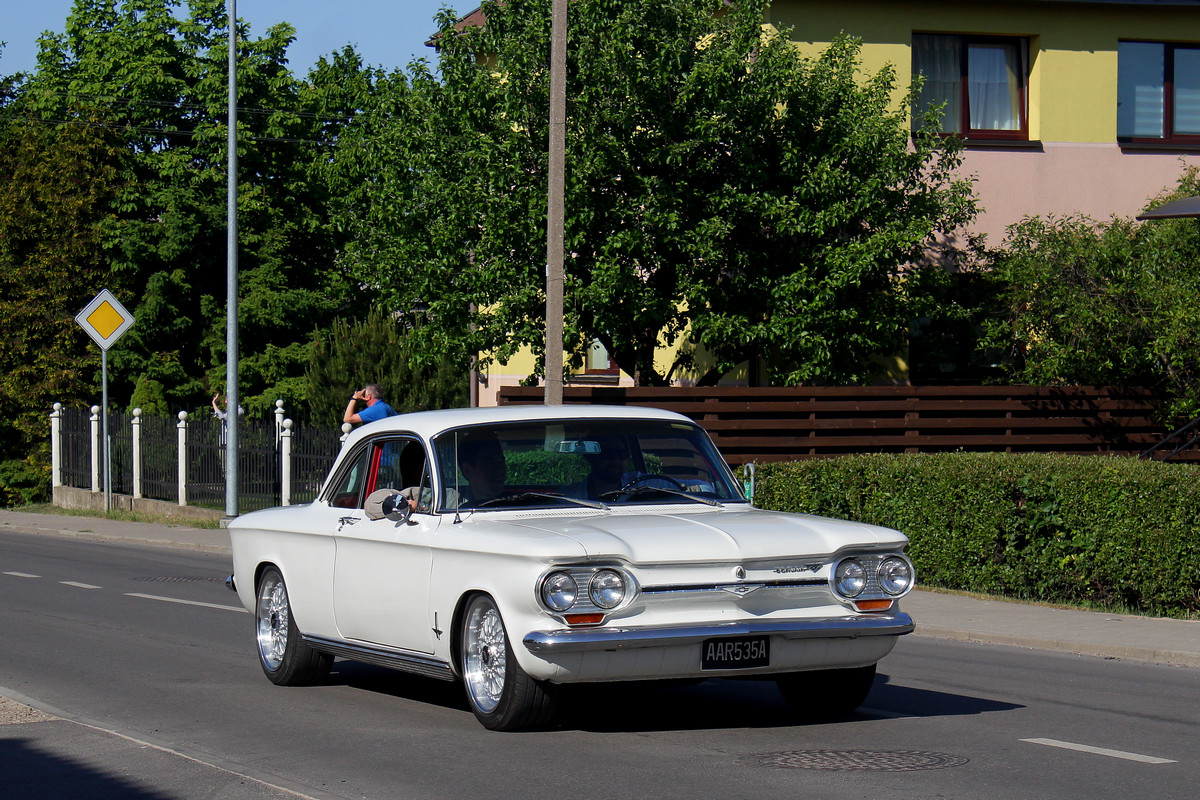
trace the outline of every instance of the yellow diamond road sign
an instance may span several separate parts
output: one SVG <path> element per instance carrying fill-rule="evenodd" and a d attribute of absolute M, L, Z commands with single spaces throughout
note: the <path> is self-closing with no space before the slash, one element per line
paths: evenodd
<path fill-rule="evenodd" d="M 103 351 L 109 349 L 134 322 L 134 318 L 108 290 L 103 290 L 74 318 Z"/>

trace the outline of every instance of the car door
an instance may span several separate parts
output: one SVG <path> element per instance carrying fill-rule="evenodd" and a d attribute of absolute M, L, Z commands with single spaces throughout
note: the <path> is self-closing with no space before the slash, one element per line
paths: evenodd
<path fill-rule="evenodd" d="M 366 456 L 367 476 L 356 506 L 340 518 L 335 536 L 334 611 L 339 634 L 344 638 L 424 653 L 432 653 L 433 625 L 429 610 L 429 586 L 432 558 L 431 541 L 441 519 L 429 512 L 428 504 L 420 504 L 407 521 L 369 520 L 363 508 L 365 498 L 378 488 L 403 489 L 428 483 L 428 469 L 416 465 L 427 463 L 424 448 L 417 438 L 392 436 L 373 441 Z"/>

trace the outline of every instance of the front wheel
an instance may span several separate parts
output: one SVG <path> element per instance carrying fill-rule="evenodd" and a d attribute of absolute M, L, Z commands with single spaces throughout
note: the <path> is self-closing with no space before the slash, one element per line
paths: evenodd
<path fill-rule="evenodd" d="M 271 566 L 263 572 L 257 588 L 256 617 L 256 633 L 260 663 L 265 674 L 275 684 L 288 686 L 307 685 L 325 680 L 331 670 L 333 657 L 313 649 L 303 641 L 292 616 L 286 585 L 279 570 Z"/>
<path fill-rule="evenodd" d="M 789 673 L 776 677 L 777 686 L 793 711 L 802 718 L 818 720 L 843 717 L 852 713 L 864 702 L 872 687 L 876 672 L 875 664 L 866 667 Z"/>
<path fill-rule="evenodd" d="M 523 670 L 514 658 L 501 616 L 493 600 L 485 595 L 477 595 L 469 602 L 463 619 L 460 644 L 460 669 L 470 707 L 480 723 L 490 730 L 511 731 L 543 727 L 552 720 L 557 706 L 557 687 L 546 682 L 535 680 Z"/>

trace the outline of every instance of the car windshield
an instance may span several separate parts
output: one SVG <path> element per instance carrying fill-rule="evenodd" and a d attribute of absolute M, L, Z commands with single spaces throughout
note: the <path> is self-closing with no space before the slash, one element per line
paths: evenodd
<path fill-rule="evenodd" d="M 433 439 L 441 477 L 439 507 L 441 511 L 586 506 L 598 508 L 630 504 L 690 503 L 714 505 L 744 500 L 740 488 L 706 434 L 693 423 L 665 420 L 589 419 L 532 421 L 460 428 L 448 431 Z"/>

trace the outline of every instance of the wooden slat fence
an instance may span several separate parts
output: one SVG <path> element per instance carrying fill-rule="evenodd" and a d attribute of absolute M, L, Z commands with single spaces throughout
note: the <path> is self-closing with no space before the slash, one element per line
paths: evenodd
<path fill-rule="evenodd" d="M 1099 387 L 960 386 L 879 386 L 859 387 L 746 388 L 742 387 L 686 388 L 566 387 L 564 403 L 648 406 L 678 411 L 703 425 L 731 464 L 793 460 L 866 452 L 897 453 L 972 451 L 1049 452 L 1137 456 L 1171 431 L 1156 419 L 1163 399 L 1145 390 Z M 541 387 L 504 387 L 500 393 L 500 404 L 541 403 Z"/>

